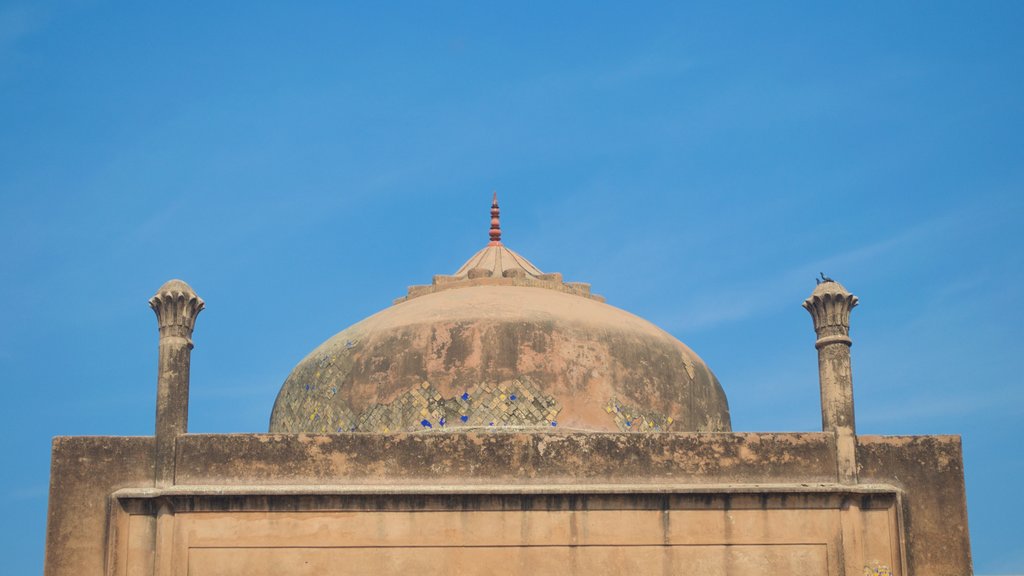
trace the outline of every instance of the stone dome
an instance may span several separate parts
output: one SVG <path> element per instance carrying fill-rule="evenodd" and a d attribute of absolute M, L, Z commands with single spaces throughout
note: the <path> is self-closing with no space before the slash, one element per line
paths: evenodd
<path fill-rule="evenodd" d="M 729 431 L 731 427 L 726 396 L 713 373 L 690 348 L 648 321 L 606 303 L 585 284 L 563 282 L 560 274 L 546 274 L 500 243 L 496 200 L 492 207 L 491 243 L 451 276 L 435 276 L 431 285 L 412 287 L 390 307 L 336 334 L 303 359 L 287 378 L 275 403 L 270 424 L 270 432 L 295 433 L 401 432 L 470 429 L 567 429 L 634 432 L 681 431 Z"/>

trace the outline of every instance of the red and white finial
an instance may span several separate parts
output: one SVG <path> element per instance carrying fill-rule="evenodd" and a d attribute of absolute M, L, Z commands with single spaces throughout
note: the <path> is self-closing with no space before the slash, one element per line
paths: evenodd
<path fill-rule="evenodd" d="M 490 212 L 491 214 L 491 224 L 489 233 L 490 237 L 489 246 L 498 246 L 502 245 L 501 240 L 501 233 L 499 215 L 499 209 L 496 190 L 493 195 L 492 203 Z"/>

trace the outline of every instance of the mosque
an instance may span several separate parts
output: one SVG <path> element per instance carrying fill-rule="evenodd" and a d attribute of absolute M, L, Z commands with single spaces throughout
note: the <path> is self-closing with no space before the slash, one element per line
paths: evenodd
<path fill-rule="evenodd" d="M 559 273 L 545 273 L 502 243 L 498 200 L 494 195 L 488 243 L 451 275 L 435 275 L 430 284 L 413 286 L 391 306 L 337 333 L 301 360 L 283 384 L 270 415 L 269 434 L 190 434 L 187 430 L 191 336 L 204 302 L 184 281 L 170 280 L 150 300 L 160 328 L 155 436 L 141 437 L 58 437 L 53 440 L 45 567 L 46 576 L 472 575 L 611 574 L 958 576 L 972 573 L 960 437 L 856 435 L 852 388 L 850 314 L 859 301 L 838 282 L 823 276 L 803 304 L 812 317 L 819 367 L 823 431 L 810 433 L 733 433 L 726 393 L 710 368 L 692 349 L 650 322 L 608 304 L 585 283 L 565 281 Z"/>

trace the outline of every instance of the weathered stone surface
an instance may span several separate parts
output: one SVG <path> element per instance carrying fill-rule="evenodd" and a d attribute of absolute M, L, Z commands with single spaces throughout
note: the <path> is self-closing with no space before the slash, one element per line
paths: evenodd
<path fill-rule="evenodd" d="M 908 556 L 908 567 L 911 574 L 926 574 L 938 576 L 952 576 L 972 573 L 962 452 L 960 436 L 858 436 L 859 478 L 861 482 L 886 482 L 902 489 Z"/>
<path fill-rule="evenodd" d="M 490 509 L 568 510 L 584 504 L 590 509 L 603 507 L 603 493 L 627 490 L 628 509 L 652 509 L 665 504 L 692 510 L 694 501 L 727 509 L 812 509 L 813 494 L 868 493 L 888 484 L 902 498 L 901 519 L 910 575 L 933 576 L 971 573 L 960 446 L 958 437 L 863 437 L 859 438 L 860 485 L 838 489 L 832 434 L 775 434 L 472 433 L 430 432 L 410 434 L 288 435 L 183 435 L 177 439 L 174 486 L 166 490 L 173 510 L 243 510 L 253 506 L 284 510 L 313 506 L 327 510 L 354 506 L 361 511 L 421 504 L 433 510 Z M 101 574 L 105 559 L 126 548 L 107 542 L 109 496 L 119 489 L 136 488 L 142 495 L 152 493 L 153 438 L 57 438 L 54 443 L 46 573 L 50 576 Z M 868 520 L 852 520 L 850 537 L 867 538 L 875 531 Z M 153 534 L 155 520 L 144 521 L 155 507 L 129 523 L 141 534 Z M 403 487 L 416 491 L 446 489 L 449 495 L 403 497 Z M 362 487 L 366 495 L 330 500 L 330 486 L 342 493 Z M 291 504 L 285 496 L 258 495 L 256 486 L 300 498 Z M 850 505 L 873 507 L 870 498 L 858 497 Z M 212 500 L 188 494 L 221 494 Z M 553 494 L 528 496 L 539 489 Z"/>
<path fill-rule="evenodd" d="M 376 494 L 283 494 L 270 487 L 257 493 L 173 495 L 118 494 L 116 500 L 131 517 L 117 514 L 124 531 L 115 530 L 113 540 L 127 540 L 127 564 L 143 568 L 129 575 L 144 574 L 150 533 L 138 529 L 146 517 L 146 504 L 161 500 L 173 515 L 174 541 L 168 552 L 173 566 L 189 566 L 189 574 L 264 576 L 338 574 L 400 576 L 409 574 L 526 575 L 555 573 L 569 575 L 616 574 L 699 574 L 703 576 L 770 576 L 863 574 L 867 568 L 898 576 L 905 575 L 898 532 L 898 495 L 890 489 L 854 488 L 842 491 L 803 491 L 798 487 L 774 487 L 742 493 L 723 488 L 715 492 L 657 493 L 644 491 L 579 493 L 569 490 L 527 494 L 489 493 L 463 494 L 382 493 Z"/>
<path fill-rule="evenodd" d="M 948 576 L 971 573 L 960 440 L 955 436 L 855 437 L 849 347 L 849 312 L 858 300 L 827 278 L 805 303 L 815 322 L 822 392 L 823 433 L 727 433 L 730 423 L 724 392 L 706 366 L 684 345 L 644 320 L 602 303 L 585 288 L 541 272 L 501 245 L 495 200 L 490 244 L 453 277 L 437 277 L 433 286 L 335 336 L 307 357 L 289 377 L 275 406 L 271 430 L 335 434 L 187 435 L 188 378 L 192 328 L 203 303 L 181 280 L 167 283 L 153 299 L 161 334 L 156 438 L 59 438 L 54 440 L 45 574 L 49 576 L 96 574 L 115 576 L 322 574 L 490 574 L 697 573 L 715 575 L 851 574 Z"/>
<path fill-rule="evenodd" d="M 815 345 L 818 351 L 822 422 L 822 430 L 836 435 L 837 461 L 840 478 L 847 483 L 856 483 L 857 477 L 855 426 L 850 349 L 852 342 L 849 336 L 850 326 L 850 312 L 858 303 L 858 299 L 840 284 L 822 274 L 823 281 L 818 284 L 810 296 L 803 303 L 803 307 L 811 314 L 817 338 Z"/>
<path fill-rule="evenodd" d="M 698 483 L 782 482 L 799 480 L 806 483 L 835 481 L 834 449 L 828 434 L 722 434 L 520 433 L 428 433 L 409 434 L 289 435 L 189 435 L 179 439 L 177 477 L 178 484 L 275 484 L 293 482 L 309 484 L 408 483 L 454 483 L 458 484 L 627 482 L 635 483 L 689 482 Z"/>
<path fill-rule="evenodd" d="M 360 415 L 387 404 L 427 383 L 444 398 L 457 398 L 478 386 L 527 381 L 562 407 L 554 418 L 535 422 L 538 428 L 550 427 L 553 420 L 559 428 L 598 431 L 618 431 L 624 428 L 639 431 L 726 431 L 731 429 L 727 401 L 720 384 L 702 360 L 681 342 L 652 324 L 622 310 L 597 301 L 548 289 L 513 286 L 472 286 L 425 295 L 391 307 L 335 335 L 300 362 L 282 387 L 271 418 L 271 432 L 335 433 L 340 431 L 384 432 L 382 428 L 360 428 Z M 427 413 L 389 426 L 389 431 L 419 430 L 425 418 L 434 429 L 439 425 Z M 638 413 L 619 422 L 614 406 L 628 406 Z M 448 417 L 447 426 L 459 426 L 461 422 Z"/>
<path fill-rule="evenodd" d="M 159 485 L 170 485 L 173 481 L 172 474 L 174 438 L 187 432 L 190 371 L 190 356 L 193 344 L 191 339 L 197 316 L 204 309 L 205 303 L 185 281 L 173 279 L 161 286 L 149 302 L 157 317 L 159 332 L 156 426 L 156 457 L 155 480 Z"/>
<path fill-rule="evenodd" d="M 153 486 L 155 442 L 153 437 L 58 437 L 53 440 L 50 480 L 46 552 L 44 571 L 46 575 L 104 575 L 104 563 L 107 553 L 108 515 L 110 495 L 119 488 Z"/>

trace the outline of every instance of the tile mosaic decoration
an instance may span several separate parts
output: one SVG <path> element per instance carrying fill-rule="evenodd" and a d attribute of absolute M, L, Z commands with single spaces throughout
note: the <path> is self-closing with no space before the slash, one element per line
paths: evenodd
<path fill-rule="evenodd" d="M 655 432 L 672 431 L 674 420 L 671 416 L 667 416 L 656 411 L 646 410 L 625 404 L 613 396 L 605 403 L 605 411 L 613 420 L 620 431 L 627 432 Z M 726 430 L 720 415 L 707 414 L 705 424 L 698 425 L 696 432 L 721 432 Z"/>
<path fill-rule="evenodd" d="M 618 399 L 613 397 L 608 400 L 605 406 L 605 410 L 615 422 L 620 431 L 627 432 L 647 432 L 668 431 L 673 423 L 673 418 L 654 412 L 642 410 L 622 403 Z"/>
<path fill-rule="evenodd" d="M 294 387 L 287 391 L 283 400 L 287 410 L 293 414 L 310 414 L 308 421 L 294 424 L 291 432 L 326 433 L 366 432 L 382 433 L 467 428 L 556 427 L 558 414 L 563 407 L 556 399 L 541 392 L 539 388 L 527 379 L 496 383 L 484 383 L 470 387 L 453 397 L 446 398 L 427 381 L 402 393 L 392 402 L 371 405 L 358 414 L 351 410 L 346 403 L 334 398 L 337 393 L 337 387 L 320 390 L 313 386 Z"/>

